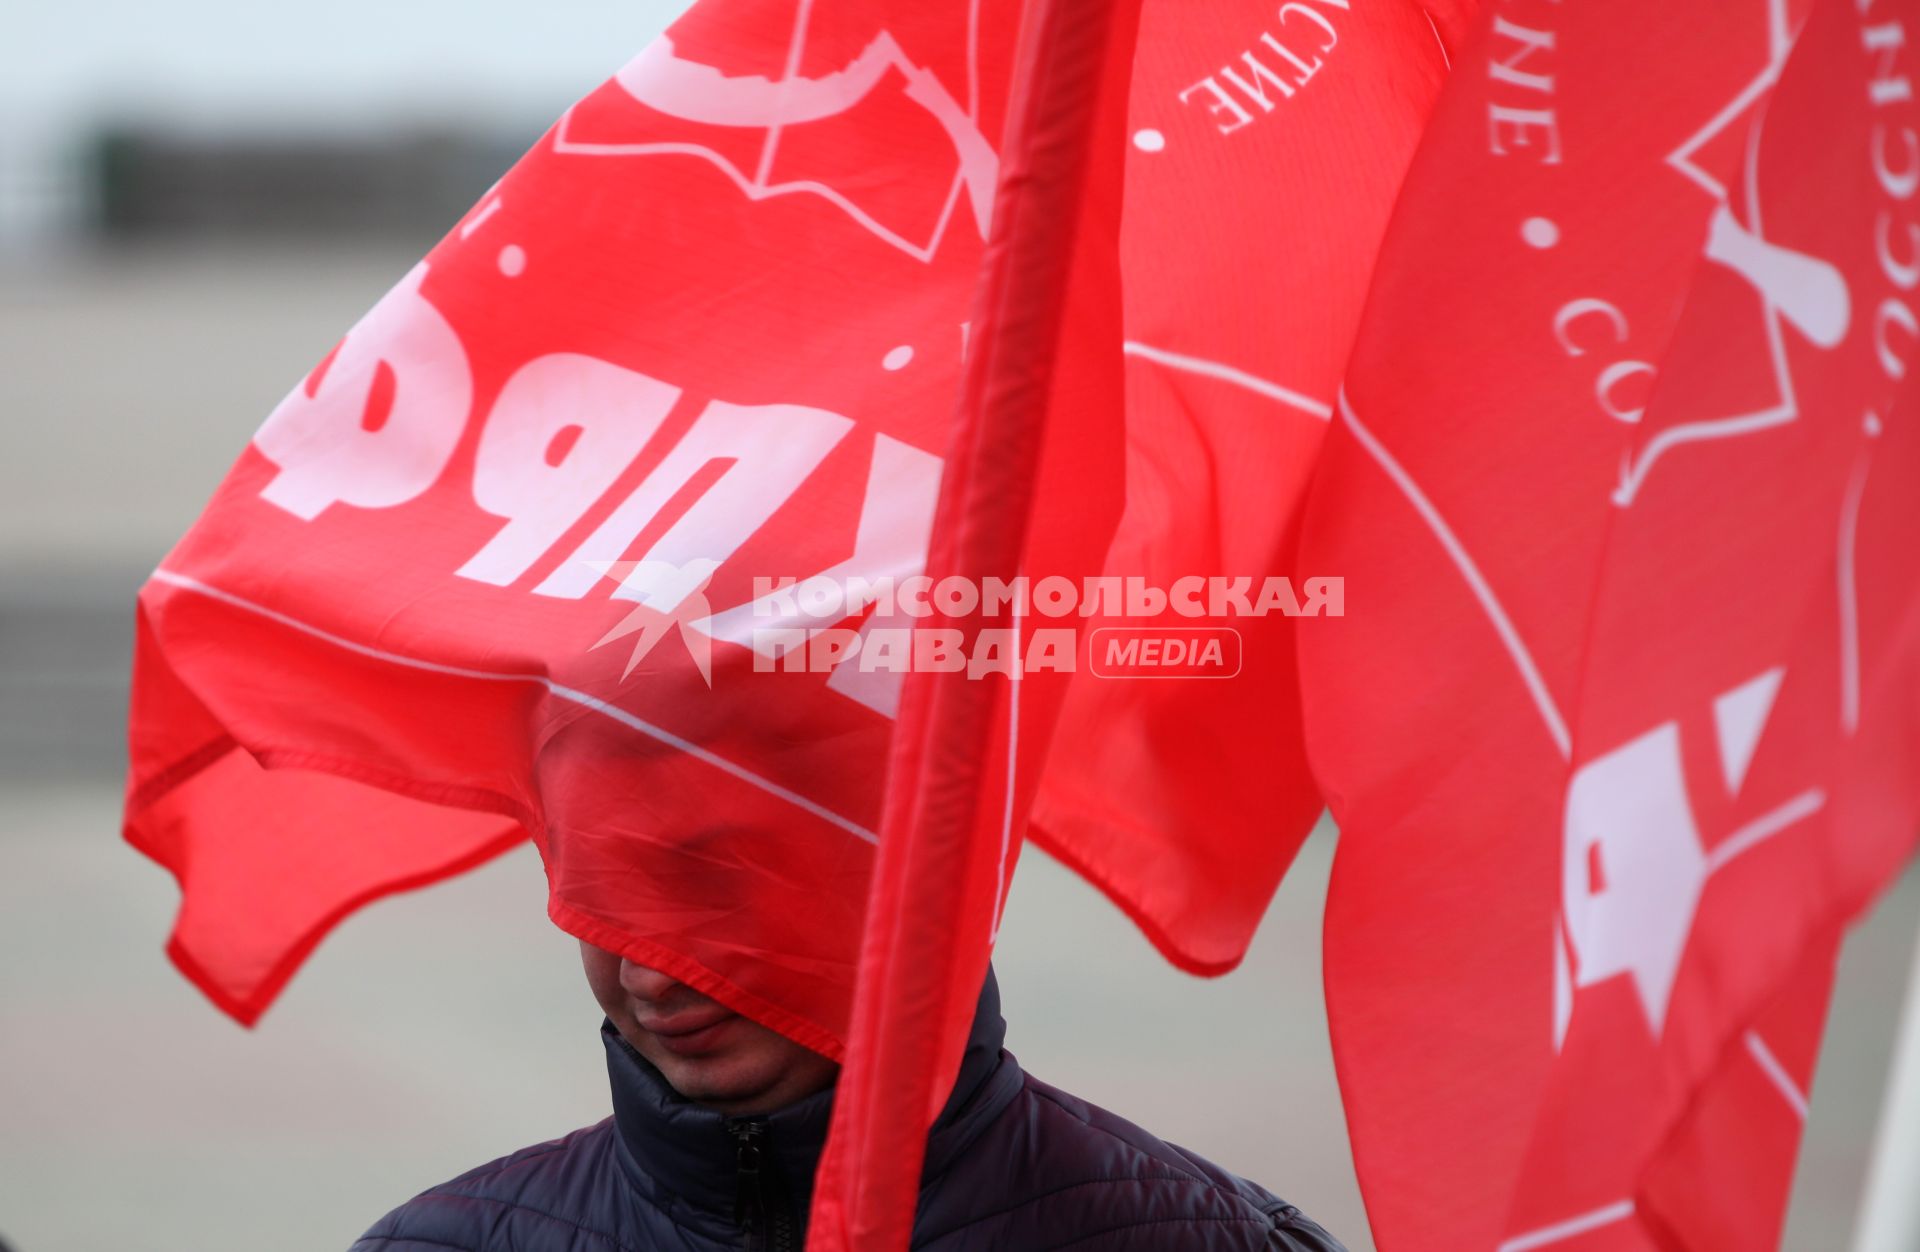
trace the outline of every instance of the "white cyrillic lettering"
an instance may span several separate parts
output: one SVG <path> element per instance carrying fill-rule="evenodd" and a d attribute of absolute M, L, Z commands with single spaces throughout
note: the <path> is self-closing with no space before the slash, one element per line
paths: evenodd
<path fill-rule="evenodd" d="M 1877 180 L 1888 195 L 1898 200 L 1907 200 L 1920 188 L 1920 138 L 1911 128 L 1903 127 L 1898 132 L 1904 141 L 1906 155 L 1903 167 L 1897 170 L 1889 162 L 1886 147 L 1887 127 L 1877 124 L 1872 133 L 1872 161 Z"/>
<path fill-rule="evenodd" d="M 1644 406 L 1629 408 L 1618 405 L 1613 398 L 1613 390 L 1622 380 L 1639 375 L 1652 376 L 1655 368 L 1646 362 L 1627 360 L 1613 363 L 1600 372 L 1595 384 L 1595 395 L 1600 406 L 1609 416 L 1626 423 L 1637 423 L 1644 414 Z"/>
<path fill-rule="evenodd" d="M 919 628 L 914 631 L 914 670 L 920 672 L 958 672 L 966 666 L 967 659 L 962 647 L 962 632 L 952 628 Z"/>
<path fill-rule="evenodd" d="M 809 631 L 797 628 L 768 628 L 755 633 L 753 667 L 755 672 L 774 672 L 778 661 L 778 668 L 787 672 L 802 672 L 805 667 Z"/>
<path fill-rule="evenodd" d="M 1165 590 L 1147 583 L 1142 576 L 1129 576 L 1126 580 L 1126 612 L 1129 617 L 1155 617 L 1164 612 L 1167 606 L 1167 594 Z"/>
<path fill-rule="evenodd" d="M 1004 629 L 981 630 L 975 640 L 973 653 L 967 663 L 967 675 L 970 680 L 976 680 L 987 674 L 1000 672 L 1014 678 L 1019 673 L 1019 644 L 1016 631 Z"/>
<path fill-rule="evenodd" d="M 503 387 L 481 432 L 472 483 L 475 502 L 484 511 L 509 520 L 458 572 L 459 576 L 500 586 L 510 585 L 524 575 L 615 482 L 663 422 L 681 394 L 680 389 L 587 355 L 560 353 L 537 358 L 518 370 Z"/>
<path fill-rule="evenodd" d="M 1292 2 L 1281 5 L 1278 13 L 1279 24 L 1284 27 L 1289 16 L 1294 13 L 1298 13 L 1320 26 L 1326 36 L 1326 42 L 1320 45 L 1319 51 L 1323 53 L 1332 51 L 1338 43 L 1338 34 L 1330 20 L 1302 3 Z"/>
<path fill-rule="evenodd" d="M 962 617 L 973 613 L 979 602 L 979 592 L 971 580 L 954 574 L 939 580 L 935 587 L 934 602 L 941 613 L 950 618 Z"/>
<path fill-rule="evenodd" d="M 1491 104 L 1488 109 L 1490 129 L 1490 151 L 1495 155 L 1506 155 L 1514 148 L 1542 148 L 1541 164 L 1558 164 L 1561 158 L 1561 145 L 1556 113 L 1550 109 L 1520 109 Z M 1537 128 L 1544 136 L 1544 145 L 1535 145 L 1528 128 Z M 1506 140 L 1511 143 L 1511 148 L 1503 144 L 1502 125 L 1511 128 Z"/>
<path fill-rule="evenodd" d="M 1035 628 L 1030 637 L 1023 665 L 1023 672 L 1030 673 L 1046 671 L 1063 672 L 1075 672 L 1077 653 L 1077 638 L 1072 628 Z"/>
<path fill-rule="evenodd" d="M 1277 610 L 1287 616 L 1297 616 L 1300 612 L 1300 605 L 1290 580 L 1284 577 L 1269 577 L 1264 579 L 1260 593 L 1254 604 L 1254 614 L 1263 616 Z"/>
<path fill-rule="evenodd" d="M 1920 281 L 1920 227 L 1912 222 L 1905 223 L 1908 238 L 1907 259 L 1902 261 L 1894 257 L 1891 242 L 1892 214 L 1883 210 L 1876 219 L 1875 230 L 1876 253 L 1883 271 L 1891 282 L 1902 290 L 1912 290 Z"/>
<path fill-rule="evenodd" d="M 1184 105 L 1195 91 L 1205 90 L 1210 98 L 1209 109 L 1216 121 L 1217 128 L 1221 134 L 1230 134 L 1253 121 L 1253 116 L 1228 93 L 1219 84 L 1212 75 L 1182 90 L 1177 97 Z M 1230 124 L 1219 120 L 1223 114 L 1234 118 Z"/>
<path fill-rule="evenodd" d="M 1324 65 L 1323 59 L 1316 55 L 1311 64 L 1303 61 L 1270 33 L 1262 32 L 1261 42 L 1277 55 L 1294 67 L 1299 72 L 1294 80 L 1296 86 L 1304 87 L 1319 71 Z"/>
<path fill-rule="evenodd" d="M 366 508 L 390 508 L 414 499 L 438 481 L 465 430 L 472 401 L 472 377 L 463 345 L 448 322 L 420 292 L 429 267 L 421 261 L 349 331 L 329 360 L 283 398 L 253 437 L 253 445 L 280 470 L 259 494 L 268 502 L 309 522 L 336 502 Z"/>
<path fill-rule="evenodd" d="M 1905 74 L 1895 72 L 1897 54 L 1904 45 L 1904 28 L 1899 21 L 1862 28 L 1862 46 L 1868 53 L 1876 55 L 1878 59 L 1868 84 L 1869 98 L 1876 107 L 1912 99 L 1911 82 Z"/>
<path fill-rule="evenodd" d="M 1906 333 L 1907 343 L 1910 348 L 1915 339 L 1920 337 L 1920 321 L 1906 304 L 1895 297 L 1888 296 L 1879 306 L 1875 320 L 1875 348 L 1884 372 L 1891 379 L 1897 381 L 1903 378 L 1906 371 L 1906 358 L 1895 352 L 1888 332 L 1890 324 L 1898 324 Z"/>
<path fill-rule="evenodd" d="M 1519 67 L 1536 53 L 1551 52 L 1555 45 L 1554 33 L 1521 26 L 1497 14 L 1490 33 L 1492 39 L 1504 38 L 1513 41 L 1513 47 L 1505 56 L 1493 55 L 1488 62 L 1489 77 L 1494 80 L 1545 93 L 1554 91 L 1554 79 L 1550 73 L 1523 70 Z"/>
<path fill-rule="evenodd" d="M 1117 576 L 1103 576 L 1085 580 L 1080 610 L 1081 617 L 1108 616 L 1119 616 L 1124 614 L 1123 580 Z"/>
<path fill-rule="evenodd" d="M 1282 99 L 1289 98 L 1294 94 L 1294 88 L 1260 60 L 1249 50 L 1242 53 L 1241 58 L 1251 72 L 1251 80 L 1242 78 L 1231 64 L 1222 67 L 1219 74 L 1265 112 L 1272 112 L 1276 106 L 1260 87 L 1259 83 L 1266 82 L 1278 89 Z"/>
<path fill-rule="evenodd" d="M 1573 323 L 1589 314 L 1600 314 L 1613 326 L 1616 343 L 1625 343 L 1629 332 L 1627 320 L 1618 308 L 1607 301 L 1595 298 L 1582 298 L 1569 301 L 1556 313 L 1553 324 L 1555 334 L 1566 354 L 1573 358 L 1584 355 L 1587 349 L 1575 343 L 1570 332 Z"/>
<path fill-rule="evenodd" d="M 1047 617 L 1062 617 L 1074 612 L 1078 598 L 1078 592 L 1072 580 L 1060 575 L 1051 575 L 1041 579 L 1032 589 L 1031 595 L 1033 608 Z"/>
<path fill-rule="evenodd" d="M 983 616 L 994 617 L 1017 611 L 1024 616 L 1028 611 L 1025 582 L 1020 576 L 1008 581 L 997 577 L 987 577 L 981 581 L 981 611 Z"/>
<path fill-rule="evenodd" d="M 843 661 L 855 655 L 860 651 L 862 643 L 859 633 L 851 629 L 835 627 L 814 632 L 808 647 L 810 672 L 822 673 L 831 671 Z"/>
<path fill-rule="evenodd" d="M 1299 609 L 1303 615 L 1334 617 L 1344 616 L 1344 576 L 1307 578 L 1301 585 L 1306 597 Z"/>
<path fill-rule="evenodd" d="M 910 668 L 912 657 L 912 631 L 904 628 L 883 628 L 867 632 L 860 647 L 857 671 L 864 673 L 902 674 Z"/>
<path fill-rule="evenodd" d="M 1247 575 L 1229 579 L 1218 576 L 1210 581 L 1210 616 L 1222 617 L 1234 614 L 1245 616 L 1253 613 L 1248 594 L 1252 581 Z"/>
<path fill-rule="evenodd" d="M 573 555 L 535 588 L 540 595 L 575 598 L 585 595 L 609 565 L 622 561 L 628 548 L 689 482 L 715 460 L 732 462 L 709 488 L 657 539 L 613 594 L 670 613 L 712 570 L 724 562 L 785 503 L 853 425 L 849 418 L 820 409 L 788 404 L 745 406 L 714 400 L 655 469 Z"/>

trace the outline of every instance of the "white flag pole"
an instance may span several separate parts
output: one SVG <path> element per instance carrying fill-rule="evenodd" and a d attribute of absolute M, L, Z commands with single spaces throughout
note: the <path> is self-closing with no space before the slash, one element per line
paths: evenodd
<path fill-rule="evenodd" d="M 1856 1227 L 1853 1252 L 1920 1252 L 1920 951 L 1916 949 L 1883 1103 L 1876 1141 Z"/>

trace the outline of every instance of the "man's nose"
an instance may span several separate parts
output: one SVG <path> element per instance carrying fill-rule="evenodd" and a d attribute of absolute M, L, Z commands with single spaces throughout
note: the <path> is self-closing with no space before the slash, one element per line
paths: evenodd
<path fill-rule="evenodd" d="M 661 1003 L 685 986 L 678 980 L 664 972 L 623 959 L 620 969 L 619 981 L 624 991 L 635 998 L 650 1003 Z M 681 995 L 693 994 L 690 989 L 680 990 Z"/>

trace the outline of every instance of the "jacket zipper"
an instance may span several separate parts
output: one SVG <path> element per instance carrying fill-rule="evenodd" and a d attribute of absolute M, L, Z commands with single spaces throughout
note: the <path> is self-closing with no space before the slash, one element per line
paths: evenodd
<path fill-rule="evenodd" d="M 769 1221 L 770 1252 L 800 1252 L 793 1209 L 785 1203 L 772 1208 Z"/>
<path fill-rule="evenodd" d="M 735 1220 L 745 1235 L 743 1247 L 749 1252 L 799 1252 L 796 1225 L 793 1214 L 775 1180 L 769 1179 L 765 1143 L 768 1125 L 762 1118 L 730 1120 L 726 1128 L 734 1141 L 736 1154 L 736 1193 Z"/>

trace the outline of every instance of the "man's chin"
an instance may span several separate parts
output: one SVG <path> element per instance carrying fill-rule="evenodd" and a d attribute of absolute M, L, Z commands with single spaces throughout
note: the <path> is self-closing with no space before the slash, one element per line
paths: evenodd
<path fill-rule="evenodd" d="M 743 1058 L 720 1055 L 689 1057 L 667 1055 L 654 1062 L 675 1092 L 690 1101 L 729 1114 L 747 1114 L 771 1111 L 765 1104 L 775 1076 L 756 1072 L 756 1068 Z"/>
<path fill-rule="evenodd" d="M 731 1016 L 698 1030 L 667 1034 L 650 1033 L 628 1014 L 614 1020 L 625 1041 L 660 1073 L 670 1087 L 688 1101 L 731 1116 L 761 1115 L 831 1085 L 839 1067 L 827 1059 L 743 1017 Z"/>

